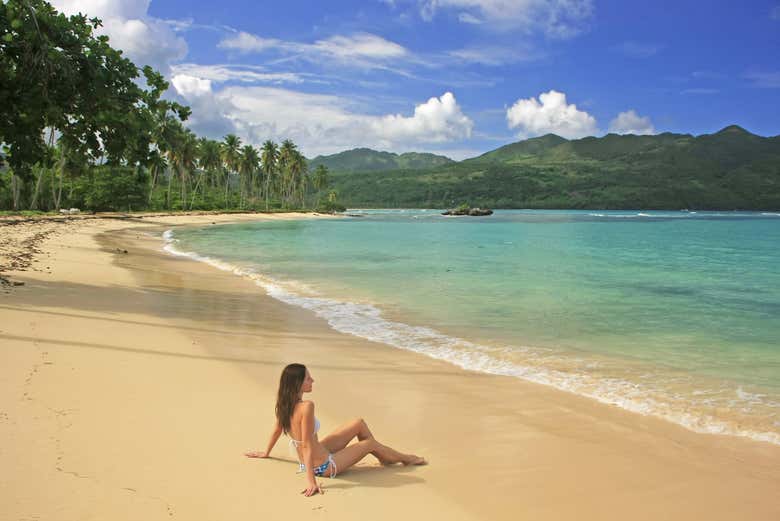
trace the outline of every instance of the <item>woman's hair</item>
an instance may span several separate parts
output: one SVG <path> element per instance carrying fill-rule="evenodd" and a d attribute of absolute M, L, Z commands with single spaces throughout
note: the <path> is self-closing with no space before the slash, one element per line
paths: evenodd
<path fill-rule="evenodd" d="M 299 394 L 305 378 L 307 369 L 303 364 L 294 363 L 286 366 L 282 372 L 279 385 L 275 411 L 278 422 L 282 426 L 284 434 L 289 434 L 291 426 L 291 419 L 294 408 L 299 399 Z"/>

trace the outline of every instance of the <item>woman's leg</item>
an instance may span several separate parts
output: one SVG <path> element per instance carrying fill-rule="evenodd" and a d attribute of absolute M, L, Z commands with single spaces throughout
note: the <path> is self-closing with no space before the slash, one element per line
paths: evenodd
<path fill-rule="evenodd" d="M 385 464 L 402 463 L 406 465 L 411 464 L 425 464 L 425 459 L 414 455 L 401 453 L 391 448 L 380 443 L 372 437 L 358 442 L 332 454 L 332 458 L 336 464 L 337 472 L 341 473 L 361 460 L 368 454 L 374 455 L 381 463 Z"/>
<path fill-rule="evenodd" d="M 363 418 L 358 418 L 340 427 L 330 434 L 319 441 L 333 454 L 343 449 L 356 437 L 360 441 L 374 437 Z"/>

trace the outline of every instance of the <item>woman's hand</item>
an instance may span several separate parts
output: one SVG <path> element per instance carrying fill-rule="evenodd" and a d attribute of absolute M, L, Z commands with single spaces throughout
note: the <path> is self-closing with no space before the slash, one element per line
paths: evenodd
<path fill-rule="evenodd" d="M 244 453 L 245 456 L 249 458 L 268 458 L 269 456 L 267 452 L 263 451 L 249 451 Z"/>
<path fill-rule="evenodd" d="M 324 494 L 324 489 L 315 481 L 309 484 L 308 488 L 307 488 L 301 492 L 305 497 L 309 497 L 318 494 L 316 493 Z"/>

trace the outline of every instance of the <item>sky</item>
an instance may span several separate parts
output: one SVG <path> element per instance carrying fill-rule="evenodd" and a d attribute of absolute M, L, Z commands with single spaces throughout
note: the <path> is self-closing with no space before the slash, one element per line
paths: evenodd
<path fill-rule="evenodd" d="M 189 0 L 53 0 L 52 5 L 70 15 L 79 12 L 103 19 L 102 32 L 138 66 L 150 64 L 162 72 L 171 84 L 169 96 L 192 106 L 193 114 L 186 124 L 199 135 L 219 139 L 232 132 L 246 142 L 257 146 L 266 140 L 292 139 L 307 157 L 364 147 L 395 152 L 432 152 L 458 159 L 472 157 L 509 143 L 552 132 L 570 139 L 614 133 L 651 134 L 666 132 L 708 134 L 734 123 L 762 136 L 780 135 L 780 1 L 487 0 L 329 0 L 325 1 Z"/>

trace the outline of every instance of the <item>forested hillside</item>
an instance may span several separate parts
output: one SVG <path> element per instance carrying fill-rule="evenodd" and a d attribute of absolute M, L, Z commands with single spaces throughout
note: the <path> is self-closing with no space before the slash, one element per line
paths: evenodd
<path fill-rule="evenodd" d="M 343 172 L 391 170 L 398 169 L 420 169 L 431 168 L 452 163 L 454 162 L 447 157 L 428 153 L 411 152 L 400 154 L 376 151 L 368 148 L 358 148 L 326 156 L 318 156 L 309 161 L 310 168 L 315 168 L 321 164 L 331 170 Z"/>
<path fill-rule="evenodd" d="M 734 209 L 775 210 L 780 208 L 780 137 L 763 137 L 752 134 L 737 126 L 729 126 L 714 134 L 697 136 L 667 133 L 649 136 L 622 135 L 610 134 L 601 138 L 591 137 L 570 141 L 552 134 L 511 144 L 472 159 L 424 170 L 401 169 L 381 172 L 354 172 L 332 171 L 331 177 L 342 201 L 352 207 L 449 207 L 465 202 L 472 205 L 498 208 L 713 209 Z"/>

